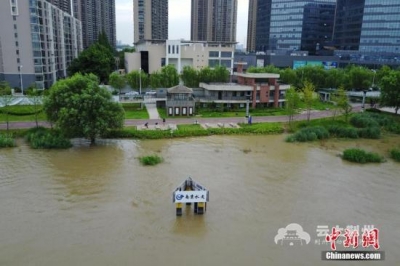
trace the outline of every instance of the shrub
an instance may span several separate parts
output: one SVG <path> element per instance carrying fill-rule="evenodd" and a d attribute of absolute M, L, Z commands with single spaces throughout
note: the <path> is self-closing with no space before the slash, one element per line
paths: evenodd
<path fill-rule="evenodd" d="M 285 141 L 292 142 L 296 141 L 300 142 L 313 141 L 319 139 L 324 139 L 329 138 L 329 134 L 328 130 L 323 127 L 319 126 L 315 126 L 317 127 L 312 127 L 304 128 L 298 131 L 294 134 L 285 139 L 287 140 Z"/>
<path fill-rule="evenodd" d="M 370 127 L 368 128 L 362 128 L 357 130 L 358 132 L 358 136 L 361 138 L 378 139 L 380 138 L 381 131 L 380 128 L 376 127 Z"/>
<path fill-rule="evenodd" d="M 0 148 L 11 147 L 15 147 L 16 145 L 15 146 L 15 141 L 13 137 L 11 136 L 13 135 L 5 134 L 0 134 Z"/>
<path fill-rule="evenodd" d="M 362 163 L 374 162 L 379 163 L 384 161 L 383 157 L 376 153 L 367 152 L 363 150 L 355 148 L 351 148 L 353 149 L 346 149 L 343 153 L 343 154 L 342 158 L 349 161 L 353 162 Z"/>
<path fill-rule="evenodd" d="M 65 138 L 61 132 L 54 130 L 47 129 L 42 127 L 37 127 L 39 128 L 34 128 L 28 131 L 26 135 L 26 139 L 30 144 L 31 147 L 35 149 L 63 149 L 70 148 L 72 145 L 69 139 Z"/>
<path fill-rule="evenodd" d="M 357 138 L 359 137 L 357 129 L 356 129 L 352 127 L 347 127 L 336 125 L 332 125 L 334 126 L 328 126 L 327 129 L 330 134 L 335 136 L 339 138 Z"/>
<path fill-rule="evenodd" d="M 359 128 L 374 127 L 378 127 L 379 125 L 376 120 L 369 116 L 370 115 L 361 114 L 357 114 L 353 116 L 352 116 L 350 120 L 350 123 L 354 126 Z"/>
<path fill-rule="evenodd" d="M 396 161 L 400 162 L 400 149 L 396 148 L 392 149 L 390 152 L 391 158 L 395 160 Z"/>
<path fill-rule="evenodd" d="M 149 165 L 155 165 L 161 163 L 163 160 L 163 158 L 162 158 L 157 155 L 149 155 L 151 156 L 147 156 L 139 157 L 140 162 L 144 165 L 148 166 Z"/>

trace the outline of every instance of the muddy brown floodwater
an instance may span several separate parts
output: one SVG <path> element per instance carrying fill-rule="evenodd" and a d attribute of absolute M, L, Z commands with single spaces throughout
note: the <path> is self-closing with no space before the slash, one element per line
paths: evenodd
<path fill-rule="evenodd" d="M 370 265 L 400 265 L 400 164 L 390 160 L 381 164 L 359 165 L 343 161 L 337 155 L 348 147 L 360 147 L 386 155 L 389 149 L 400 144 L 400 137 L 387 137 L 381 140 L 331 141 L 300 144 L 284 143 L 284 135 L 272 136 L 218 136 L 172 140 L 139 141 L 133 140 L 120 140 L 100 141 L 96 147 L 88 147 L 86 142 L 76 142 L 72 149 L 59 151 L 32 150 L 21 140 L 17 148 L 0 150 L 0 265 L 162 265 L 166 266 L 187 265 L 242 265 L 361 265 L 361 262 L 327 262 L 321 260 L 321 251 L 331 250 L 317 231 L 320 226 L 338 227 L 373 225 L 380 230 L 380 250 L 385 252 L 385 261 L 366 263 Z M 182 217 L 176 217 L 171 192 L 189 175 L 210 190 L 210 200 L 206 214 L 202 216 L 194 215 L 190 208 L 186 208 Z M 310 235 L 310 243 L 301 245 L 287 245 L 275 244 L 274 239 L 279 229 L 291 223 L 297 223 Z M 163 163 L 153 167 L 143 167 L 138 161 L 137 157 L 157 153 L 165 159 Z M 371 250 L 360 247 L 356 250 Z M 338 249 L 344 249 L 341 243 Z"/>

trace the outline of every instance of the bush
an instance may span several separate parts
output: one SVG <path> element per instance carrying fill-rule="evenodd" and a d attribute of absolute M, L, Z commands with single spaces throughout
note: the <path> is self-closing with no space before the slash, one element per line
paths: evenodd
<path fill-rule="evenodd" d="M 374 127 L 378 127 L 379 125 L 377 121 L 368 115 L 362 114 L 357 114 L 353 116 L 352 116 L 350 120 L 350 123 L 354 126 L 359 128 Z"/>
<path fill-rule="evenodd" d="M 162 158 L 157 155 L 153 155 L 149 156 L 139 157 L 140 162 L 144 165 L 148 166 L 149 165 L 155 165 L 160 163 L 164 160 Z"/>
<path fill-rule="evenodd" d="M 338 138 L 357 138 L 359 137 L 357 129 L 356 129 L 352 127 L 347 127 L 336 125 L 332 125 L 334 126 L 328 126 L 327 129 L 330 134 L 335 136 Z"/>
<path fill-rule="evenodd" d="M 395 160 L 396 161 L 400 162 L 400 149 L 396 148 L 392 149 L 390 152 L 391 158 Z"/>
<path fill-rule="evenodd" d="M 363 150 L 355 148 L 351 148 L 353 149 L 346 149 L 343 153 L 343 154 L 342 158 L 349 161 L 353 162 L 362 163 L 374 162 L 379 163 L 384 162 L 384 161 L 383 157 L 376 153 L 367 152 Z"/>
<path fill-rule="evenodd" d="M 371 127 L 367 128 L 362 128 L 357 130 L 358 132 L 358 136 L 361 138 L 375 139 L 379 139 L 380 137 L 381 132 L 380 128 L 376 127 Z"/>
<path fill-rule="evenodd" d="M 0 134 L 0 148 L 13 147 L 15 147 L 15 141 L 12 135 L 6 134 Z"/>
<path fill-rule="evenodd" d="M 59 131 L 47 129 L 43 127 L 37 127 L 39 128 L 34 128 L 28 131 L 26 135 L 26 139 L 32 148 L 37 149 L 64 149 L 72 147 L 70 140 L 64 137 Z"/>
<path fill-rule="evenodd" d="M 319 139 L 324 139 L 329 138 L 329 134 L 328 130 L 321 126 L 317 126 L 315 127 L 310 127 L 301 129 L 291 136 L 287 137 L 286 140 L 288 142 L 292 142 L 296 141 L 300 142 L 313 141 Z"/>

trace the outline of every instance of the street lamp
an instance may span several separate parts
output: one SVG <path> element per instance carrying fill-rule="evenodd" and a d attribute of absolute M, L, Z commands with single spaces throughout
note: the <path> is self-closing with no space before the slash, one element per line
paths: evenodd
<path fill-rule="evenodd" d="M 364 110 L 365 102 L 366 95 L 367 91 L 365 90 L 363 90 L 363 94 L 362 105 L 362 110 Z"/>
<path fill-rule="evenodd" d="M 139 92 L 141 96 L 141 89 L 142 85 L 141 84 L 141 70 L 143 69 L 139 68 Z"/>
<path fill-rule="evenodd" d="M 22 67 L 24 66 L 20 65 L 19 67 L 20 81 L 20 86 L 22 95 L 24 95 L 23 91 L 23 87 L 22 72 Z"/>
<path fill-rule="evenodd" d="M 372 88 L 376 87 L 375 86 L 374 80 L 375 80 L 376 71 L 377 70 L 373 69 L 370 71 L 374 72 L 372 84 Z"/>

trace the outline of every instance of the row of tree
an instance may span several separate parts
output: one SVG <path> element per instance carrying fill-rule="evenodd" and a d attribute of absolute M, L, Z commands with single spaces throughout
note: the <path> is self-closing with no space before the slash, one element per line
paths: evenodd
<path fill-rule="evenodd" d="M 110 85 L 119 91 L 127 85 L 129 85 L 132 89 L 137 90 L 140 88 L 167 88 L 175 86 L 179 84 L 179 79 L 181 78 L 185 86 L 192 87 L 198 87 L 200 82 L 204 82 L 208 83 L 213 82 L 226 82 L 229 80 L 230 72 L 223 66 L 217 66 L 213 69 L 206 67 L 199 70 L 189 66 L 184 67 L 181 75 L 179 75 L 175 67 L 171 65 L 160 68 L 162 69 L 149 75 L 142 71 L 135 70 L 125 75 L 122 75 L 116 72 L 111 73 L 108 80 Z"/>
<path fill-rule="evenodd" d="M 355 90 L 365 90 L 378 85 L 383 77 L 388 75 L 391 70 L 391 68 L 387 66 L 383 66 L 377 70 L 373 70 L 360 66 L 350 65 L 345 68 L 334 68 L 326 70 L 321 66 L 306 66 L 295 69 L 290 68 L 280 69 L 271 65 L 262 68 L 250 67 L 248 68 L 247 72 L 252 73 L 275 73 L 280 74 L 280 79 L 282 83 L 291 85 L 298 89 L 303 88 L 306 80 L 313 83 L 316 89 L 327 88 L 338 88 L 342 85 L 345 90 L 357 89 Z"/>

